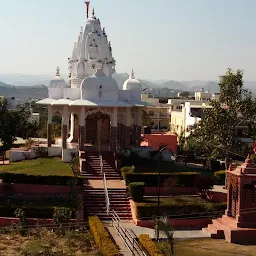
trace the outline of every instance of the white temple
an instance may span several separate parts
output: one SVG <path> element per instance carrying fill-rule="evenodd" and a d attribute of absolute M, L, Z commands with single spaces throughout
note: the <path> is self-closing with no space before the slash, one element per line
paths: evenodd
<path fill-rule="evenodd" d="M 92 17 L 88 18 L 84 28 L 80 31 L 77 42 L 75 43 L 71 58 L 69 58 L 69 83 L 67 84 L 61 76 L 59 68 L 57 68 L 56 76 L 50 83 L 48 90 L 48 98 L 39 101 L 38 104 L 43 104 L 48 106 L 48 147 L 52 146 L 52 117 L 55 112 L 62 113 L 62 150 L 67 149 L 70 144 L 75 145 L 81 150 L 86 150 L 86 148 L 108 150 L 114 151 L 134 146 L 140 146 L 141 122 L 142 109 L 144 105 L 141 101 L 141 85 L 139 81 L 135 79 L 133 70 L 130 77 L 124 84 L 122 90 L 119 89 L 117 83 L 111 76 L 115 71 L 116 62 L 112 55 L 112 49 L 104 28 L 102 30 L 100 20 L 96 18 L 93 9 Z"/>

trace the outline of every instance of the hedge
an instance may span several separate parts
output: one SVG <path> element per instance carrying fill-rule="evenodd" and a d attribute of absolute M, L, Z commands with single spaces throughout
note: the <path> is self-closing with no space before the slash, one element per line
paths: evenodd
<path fill-rule="evenodd" d="M 155 244 L 147 234 L 140 234 L 138 238 L 140 243 L 145 251 L 146 251 L 149 256 L 164 256 L 156 246 Z"/>
<path fill-rule="evenodd" d="M 89 223 L 89 227 L 90 231 L 93 236 L 97 246 L 98 246 L 103 256 L 117 256 L 119 255 L 119 251 L 117 247 L 112 241 L 108 233 L 105 229 L 102 223 L 98 217 L 99 216 L 92 216 L 88 218 Z"/>
<path fill-rule="evenodd" d="M 39 176 L 22 174 L 6 173 L 0 173 L 0 179 L 7 183 L 13 183 L 32 184 L 51 185 L 67 185 L 74 184 L 81 185 L 83 184 L 85 180 L 83 178 L 67 176 Z"/>
<path fill-rule="evenodd" d="M 184 214 L 189 214 L 191 218 L 192 217 L 199 217 L 202 212 L 202 216 L 209 215 L 209 216 L 213 214 L 210 213 L 217 212 L 223 212 L 224 215 L 224 213 L 227 207 L 227 206 L 226 202 L 220 203 L 195 203 L 191 202 L 186 204 L 178 203 L 174 203 L 167 205 L 160 204 L 160 211 L 162 215 L 171 216 L 177 216 Z M 157 216 L 158 211 L 157 206 L 157 202 L 153 204 L 145 203 L 138 203 L 136 204 L 137 210 L 137 218 L 141 219 L 144 218 L 152 218 L 152 216 Z"/>
<path fill-rule="evenodd" d="M 139 202 L 143 201 L 144 194 L 145 184 L 144 182 L 134 182 L 129 184 L 129 191 L 132 198 L 135 202 Z"/>
<path fill-rule="evenodd" d="M 176 186 L 193 187 L 194 185 L 194 180 L 201 174 L 194 172 L 180 172 L 178 173 L 164 173 L 160 175 L 160 186 L 163 186 L 164 182 L 169 178 L 173 176 L 177 177 L 177 181 Z M 128 185 L 133 182 L 144 182 L 146 186 L 150 187 L 154 187 L 158 186 L 158 174 L 156 173 L 123 173 L 123 175 L 127 185 Z"/>
<path fill-rule="evenodd" d="M 226 171 L 225 170 L 221 170 L 221 171 L 216 172 L 215 171 L 214 176 L 216 180 L 219 185 L 225 185 L 226 173 Z"/>

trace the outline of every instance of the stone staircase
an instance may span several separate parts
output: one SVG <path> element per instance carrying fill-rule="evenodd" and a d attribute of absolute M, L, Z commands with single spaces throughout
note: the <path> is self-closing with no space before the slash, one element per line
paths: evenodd
<path fill-rule="evenodd" d="M 85 186 L 84 193 L 83 191 L 84 201 L 84 217 L 92 216 L 97 215 L 100 219 L 104 220 L 108 220 L 108 216 L 106 210 L 106 206 L 104 190 L 103 188 L 93 188 L 89 186 Z M 129 200 L 127 194 L 127 189 L 109 188 L 108 191 L 110 203 L 110 208 L 111 210 L 115 210 L 119 217 L 124 220 L 128 220 L 132 219 L 131 211 L 130 206 Z"/>
<path fill-rule="evenodd" d="M 220 218 L 214 219 L 212 220 L 212 224 L 209 224 L 208 227 L 201 229 L 205 232 L 211 236 L 211 238 L 218 239 L 225 239 L 225 235 L 229 234 L 231 231 L 232 230 L 236 230 L 237 228 L 235 219 L 227 216 L 225 215 L 224 215 Z"/>
<path fill-rule="evenodd" d="M 80 151 L 81 166 L 82 166 L 81 170 L 81 174 L 87 178 L 88 179 L 98 180 L 102 180 L 101 167 L 100 162 L 100 158 L 99 153 L 95 152 L 86 152 Z M 121 178 L 120 173 L 116 170 L 114 153 L 108 152 L 103 152 L 102 155 L 103 171 L 105 174 L 107 179 L 110 180 L 120 180 Z"/>

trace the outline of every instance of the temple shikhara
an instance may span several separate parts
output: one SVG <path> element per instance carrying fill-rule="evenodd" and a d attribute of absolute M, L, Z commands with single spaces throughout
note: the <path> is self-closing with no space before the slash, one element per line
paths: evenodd
<path fill-rule="evenodd" d="M 102 28 L 100 20 L 96 18 L 94 8 L 91 16 L 87 18 L 85 27 L 81 29 L 77 40 L 74 45 L 72 56 L 68 59 L 69 67 L 69 80 L 68 84 L 61 78 L 59 68 L 57 68 L 56 76 L 50 83 L 48 90 L 48 98 L 39 101 L 38 104 L 48 105 L 48 147 L 52 147 L 52 120 L 53 114 L 57 112 L 62 115 L 62 136 L 61 140 L 62 150 L 76 146 L 81 150 L 94 150 L 115 151 L 133 146 L 135 147 L 140 146 L 141 122 L 142 109 L 145 105 L 141 100 L 141 83 L 136 79 L 132 70 L 130 77 L 124 84 L 122 89 L 119 89 L 117 82 L 111 77 L 115 71 L 116 62 L 112 54 L 112 48 L 104 27 Z"/>

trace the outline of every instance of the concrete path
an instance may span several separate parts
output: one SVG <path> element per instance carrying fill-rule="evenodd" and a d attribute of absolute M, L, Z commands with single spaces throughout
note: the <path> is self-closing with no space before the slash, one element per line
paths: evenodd
<path fill-rule="evenodd" d="M 174 238 L 177 239 L 187 239 L 194 238 L 192 239 L 201 238 L 207 238 L 211 236 L 205 233 L 201 230 L 175 230 L 174 234 Z M 155 238 L 155 230 L 153 229 L 137 226 L 132 222 L 129 222 L 125 223 L 126 227 L 130 229 L 135 233 L 137 237 L 141 234 L 148 234 L 151 238 Z M 163 238 L 166 236 L 162 236 Z"/>
<path fill-rule="evenodd" d="M 224 185 L 214 185 L 213 189 L 210 191 L 225 193 L 227 193 L 227 189 L 224 188 Z"/>

